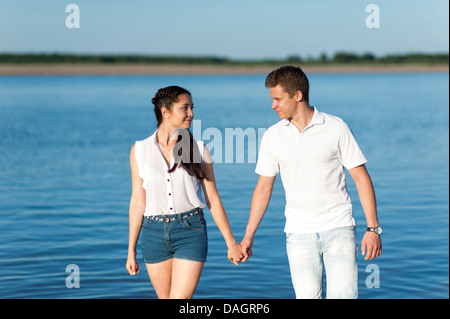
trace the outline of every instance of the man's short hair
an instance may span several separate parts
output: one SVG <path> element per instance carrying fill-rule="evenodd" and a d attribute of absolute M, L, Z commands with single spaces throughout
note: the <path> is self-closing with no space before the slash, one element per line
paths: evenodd
<path fill-rule="evenodd" d="M 309 102 L 309 82 L 307 77 L 300 67 L 290 66 L 283 66 L 271 72 L 267 77 L 264 85 L 268 88 L 272 88 L 280 85 L 289 95 L 291 98 L 295 95 L 297 91 L 301 91 L 303 95 L 303 99 L 307 102 Z"/>

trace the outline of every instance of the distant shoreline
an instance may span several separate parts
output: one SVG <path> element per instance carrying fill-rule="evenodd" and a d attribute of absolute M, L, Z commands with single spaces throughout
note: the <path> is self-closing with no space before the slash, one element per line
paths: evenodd
<path fill-rule="evenodd" d="M 113 64 L 0 64 L 0 75 L 197 75 L 208 74 L 212 75 L 255 74 L 267 74 L 280 65 L 264 66 L 232 66 L 173 64 L 123 64 L 115 63 Z M 449 73 L 449 65 L 432 65 L 412 64 L 390 65 L 300 65 L 306 74 L 348 73 Z"/>

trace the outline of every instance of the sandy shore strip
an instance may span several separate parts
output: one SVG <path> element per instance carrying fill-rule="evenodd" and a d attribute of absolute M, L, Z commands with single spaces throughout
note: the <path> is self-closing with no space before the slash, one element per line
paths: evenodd
<path fill-rule="evenodd" d="M 267 74 L 279 66 L 224 66 L 202 65 L 167 65 L 145 64 L 19 64 L 15 65 L 5 64 L 0 66 L 0 75 L 164 75 L 169 74 L 178 75 L 191 74 L 195 75 L 208 74 L 226 75 L 229 74 Z M 302 66 L 302 68 L 307 74 L 322 73 L 417 73 L 432 72 L 449 73 L 449 65 L 389 65 L 383 66 L 329 65 L 331 66 L 323 65 L 321 66 Z"/>

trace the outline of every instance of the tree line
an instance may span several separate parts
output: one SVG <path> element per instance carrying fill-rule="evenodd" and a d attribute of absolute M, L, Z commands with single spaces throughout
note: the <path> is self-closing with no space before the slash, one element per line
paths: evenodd
<path fill-rule="evenodd" d="M 284 59 L 237 60 L 222 57 L 206 56 L 179 56 L 145 55 L 100 55 L 78 54 L 46 53 L 25 53 L 21 54 L 9 53 L 0 53 L 0 64 L 34 64 L 38 63 L 45 64 L 110 64 L 118 63 L 123 64 L 180 64 L 203 65 L 268 65 L 294 63 L 298 63 L 315 65 L 324 64 L 403 64 L 449 64 L 449 53 L 440 53 L 432 54 L 420 53 L 398 54 L 387 55 L 378 57 L 371 53 L 358 54 L 347 52 L 338 52 L 330 57 L 323 53 L 317 57 L 310 56 L 305 58 L 298 55 L 291 55 Z"/>

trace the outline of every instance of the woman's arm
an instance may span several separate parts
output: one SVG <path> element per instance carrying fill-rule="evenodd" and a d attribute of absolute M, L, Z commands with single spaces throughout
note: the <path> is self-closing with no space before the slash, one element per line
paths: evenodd
<path fill-rule="evenodd" d="M 130 162 L 132 182 L 132 191 L 129 208 L 129 238 L 128 255 L 126 267 L 130 275 L 134 275 L 139 273 L 139 266 L 136 262 L 136 247 L 138 240 L 142 223 L 143 215 L 145 208 L 146 195 L 145 190 L 142 186 L 143 180 L 140 178 L 135 155 L 135 145 L 132 146 L 130 154 Z"/>
<path fill-rule="evenodd" d="M 222 204 L 216 185 L 213 167 L 212 159 L 209 152 L 205 146 L 204 149 L 203 168 L 205 177 L 201 182 L 204 192 L 206 203 L 211 212 L 211 213 L 216 224 L 224 238 L 228 249 L 228 259 L 236 265 L 238 265 L 238 263 L 243 256 L 241 252 L 241 247 L 235 239 L 232 233 L 227 216 Z"/>

